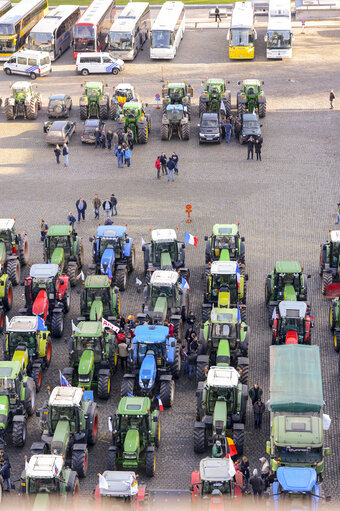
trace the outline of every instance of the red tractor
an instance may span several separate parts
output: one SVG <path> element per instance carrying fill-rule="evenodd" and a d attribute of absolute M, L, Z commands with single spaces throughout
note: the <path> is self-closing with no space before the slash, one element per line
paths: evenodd
<path fill-rule="evenodd" d="M 307 302 L 291 301 L 283 301 L 273 310 L 272 344 L 311 344 L 311 329 L 314 325 L 313 321 L 314 317 L 312 316 L 309 304 Z"/>
<path fill-rule="evenodd" d="M 57 264 L 33 264 L 30 270 L 30 276 L 25 279 L 25 308 L 20 310 L 20 313 L 27 315 L 35 315 L 41 317 L 48 326 L 53 337 L 58 338 L 62 337 L 64 328 L 64 314 L 70 310 L 71 294 L 69 278 L 67 275 L 58 275 L 59 267 Z"/>

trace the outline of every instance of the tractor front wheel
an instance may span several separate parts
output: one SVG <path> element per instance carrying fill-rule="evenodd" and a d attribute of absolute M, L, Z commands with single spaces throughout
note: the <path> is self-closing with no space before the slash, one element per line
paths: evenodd
<path fill-rule="evenodd" d="M 240 382 L 245 385 L 248 385 L 249 373 L 249 365 L 245 364 L 241 364 L 237 366 L 237 371 L 239 372 L 240 376 Z"/>
<path fill-rule="evenodd" d="M 333 336 L 333 343 L 335 351 L 338 353 L 340 352 L 340 334 L 334 333 Z"/>
<path fill-rule="evenodd" d="M 27 387 L 26 385 L 25 392 L 24 405 L 28 416 L 32 416 L 34 414 L 36 407 L 36 389 L 35 384 L 33 380 L 29 378 L 27 382 Z"/>
<path fill-rule="evenodd" d="M 330 307 L 329 314 L 329 322 L 331 331 L 333 331 L 335 329 L 336 325 L 336 304 L 332 302 Z"/>
<path fill-rule="evenodd" d="M 130 395 L 133 395 L 134 391 L 134 379 L 132 378 L 123 378 L 121 385 L 121 397 L 126 397 Z"/>
<path fill-rule="evenodd" d="M 148 140 L 147 126 L 146 124 L 144 125 L 138 126 L 137 131 L 138 139 L 138 143 L 142 144 L 146 144 Z"/>
<path fill-rule="evenodd" d="M 68 263 L 67 274 L 69 277 L 69 281 L 72 287 L 76 286 L 78 273 L 79 272 L 78 268 L 78 264 L 73 261 L 72 261 Z"/>
<path fill-rule="evenodd" d="M 63 313 L 61 312 L 54 312 L 52 316 L 51 331 L 52 337 L 57 338 L 61 338 L 63 334 L 64 326 L 64 320 Z"/>
<path fill-rule="evenodd" d="M 127 279 L 127 270 L 125 269 L 121 269 L 123 270 L 118 270 L 116 271 L 116 275 L 115 282 L 118 287 L 120 291 L 124 291 L 126 289 Z"/>
<path fill-rule="evenodd" d="M 86 120 L 87 118 L 87 106 L 81 105 L 80 108 L 80 119 L 82 120 Z"/>
<path fill-rule="evenodd" d="M 33 367 L 32 370 L 31 376 L 35 383 L 36 387 L 36 391 L 37 393 L 40 391 L 42 382 L 42 373 L 41 366 L 35 366 L 37 367 Z"/>
<path fill-rule="evenodd" d="M 13 422 L 12 437 L 12 441 L 14 446 L 17 447 L 22 447 L 25 445 L 27 433 L 26 420 L 25 422 L 25 418 L 23 421 L 17 421 Z"/>
<path fill-rule="evenodd" d="M 204 381 L 206 380 L 208 365 L 205 363 L 199 362 L 201 363 L 197 363 L 196 372 L 196 382 Z"/>
<path fill-rule="evenodd" d="M 210 307 L 202 307 L 202 322 L 204 323 L 210 319 L 211 309 Z"/>
<path fill-rule="evenodd" d="M 261 118 L 265 117 L 266 113 L 266 102 L 262 103 L 260 103 L 259 106 L 259 117 Z"/>
<path fill-rule="evenodd" d="M 167 124 L 163 124 L 162 122 L 160 130 L 161 141 L 162 140 L 164 141 L 169 139 L 169 125 Z"/>
<path fill-rule="evenodd" d="M 7 120 L 14 120 L 15 118 L 14 106 L 10 104 L 9 103 L 8 98 L 6 98 L 5 103 L 5 115 Z"/>
<path fill-rule="evenodd" d="M 173 405 L 175 389 L 175 382 L 172 380 L 167 380 L 165 381 L 161 381 L 160 390 L 160 398 L 164 407 L 168 408 L 172 406 Z"/>
<path fill-rule="evenodd" d="M 95 411 L 90 413 L 88 423 L 89 424 L 88 431 L 88 445 L 92 446 L 96 444 L 97 440 L 98 430 L 98 413 L 96 409 Z"/>
<path fill-rule="evenodd" d="M 5 316 L 4 311 L 1 307 L 0 309 L 0 333 L 2 333 L 4 329 L 5 323 Z"/>
<path fill-rule="evenodd" d="M 174 379 L 178 379 L 180 374 L 181 366 L 180 350 L 180 346 L 178 344 L 175 349 L 175 354 L 174 361 L 171 365 L 170 370 L 171 368 L 171 373 Z"/>
<path fill-rule="evenodd" d="M 225 109 L 225 113 L 226 117 L 229 117 L 231 114 L 231 102 L 230 95 L 228 98 L 223 101 L 223 102 Z"/>
<path fill-rule="evenodd" d="M 115 471 L 117 470 L 116 451 L 114 450 L 110 450 L 108 451 L 107 470 L 110 471 Z"/>
<path fill-rule="evenodd" d="M 20 281 L 21 271 L 20 267 L 20 263 L 18 259 L 10 259 L 7 264 L 7 272 L 9 277 L 11 281 L 14 286 L 18 285 Z"/>
<path fill-rule="evenodd" d="M 238 116 L 240 116 L 246 112 L 246 107 L 245 103 L 239 103 L 237 104 Z"/>
<path fill-rule="evenodd" d="M 102 120 L 106 120 L 108 119 L 109 109 L 107 104 L 105 105 L 100 105 L 99 108 L 99 118 Z"/>
<path fill-rule="evenodd" d="M 332 284 L 333 280 L 333 278 L 332 273 L 327 272 L 323 272 L 322 277 L 322 294 L 324 295 L 326 294 L 326 290 L 328 286 L 328 285 Z"/>
<path fill-rule="evenodd" d="M 110 395 L 110 390 L 111 384 L 110 377 L 109 375 L 103 374 L 104 375 L 99 375 L 98 380 L 98 397 L 101 399 L 108 399 Z"/>
<path fill-rule="evenodd" d="M 190 124 L 188 123 L 186 123 L 182 125 L 182 140 L 189 140 L 190 138 Z"/>
<path fill-rule="evenodd" d="M 10 279 L 11 278 L 7 278 L 5 283 L 4 296 L 2 300 L 2 304 L 5 311 L 7 311 L 11 310 L 13 301 L 13 294 L 12 283 Z"/>
<path fill-rule="evenodd" d="M 44 368 L 48 368 L 50 366 L 52 355 L 52 346 L 51 339 L 49 336 L 46 342 L 45 352 L 44 363 Z"/>
<path fill-rule="evenodd" d="M 27 235 L 25 235 L 20 239 L 19 246 L 19 257 L 21 266 L 24 266 L 28 264 L 29 256 L 29 245 Z"/>
<path fill-rule="evenodd" d="M 80 479 L 86 477 L 88 461 L 88 451 L 86 448 L 84 451 L 80 451 L 74 450 L 72 453 L 72 470 L 76 471 Z"/>
<path fill-rule="evenodd" d="M 131 272 L 135 270 L 136 266 L 136 249 L 134 245 L 132 245 L 131 250 L 131 254 L 127 259 L 127 264 L 128 272 Z"/>
<path fill-rule="evenodd" d="M 200 100 L 199 105 L 199 115 L 200 119 L 202 115 L 203 114 L 207 112 L 207 103 Z"/>
<path fill-rule="evenodd" d="M 194 427 L 194 449 L 195 453 L 202 453 L 205 451 L 206 447 L 206 435 L 205 428 L 198 427 Z"/>
<path fill-rule="evenodd" d="M 116 103 L 112 103 L 110 109 L 110 116 L 112 120 L 116 120 L 118 116 L 118 104 Z"/>
<path fill-rule="evenodd" d="M 156 463 L 156 454 L 154 450 L 149 450 L 147 451 L 146 452 L 146 475 L 149 477 L 153 477 L 155 473 Z"/>
<path fill-rule="evenodd" d="M 244 442 L 244 431 L 242 430 L 234 430 L 233 433 L 233 441 L 235 445 L 237 452 L 238 455 L 242 455 L 243 454 Z"/>

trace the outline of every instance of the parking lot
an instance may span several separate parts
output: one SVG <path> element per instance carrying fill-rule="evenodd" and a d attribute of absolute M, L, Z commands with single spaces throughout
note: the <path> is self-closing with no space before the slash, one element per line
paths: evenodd
<path fill-rule="evenodd" d="M 39 234 L 40 218 L 44 218 L 49 225 L 65 223 L 69 211 L 75 212 L 75 202 L 81 195 L 88 201 L 87 219 L 76 227 L 84 240 L 86 263 L 90 262 L 91 246 L 87 238 L 94 234 L 97 225 L 92 216 L 91 199 L 96 192 L 102 200 L 113 192 L 118 197 L 118 216 L 115 223 L 127 224 L 129 234 L 136 239 L 138 269 L 129 279 L 127 292 L 122 293 L 122 314 L 141 311 L 141 294 L 136 292 L 135 278 L 143 278 L 141 238 L 148 239 L 150 228 L 178 227 L 178 238 L 183 239 L 185 230 L 199 238 L 198 248 L 187 246 L 187 265 L 191 271 L 191 305 L 199 319 L 203 291 L 204 235 L 209 234 L 215 222 L 239 222 L 242 235 L 246 237 L 246 264 L 249 277 L 247 307 L 251 335 L 250 350 L 250 382 L 259 382 L 264 391 L 264 399 L 268 400 L 270 331 L 267 325 L 264 292 L 265 278 L 277 259 L 299 260 L 311 277 L 308 292 L 315 318 L 312 342 L 320 345 L 326 409 L 333 422 L 324 442 L 331 447 L 331 455 L 326 462 L 325 493 L 339 498 L 340 444 L 338 358 L 333 349 L 328 324 L 328 302 L 321 296 L 321 284 L 318 272 L 319 244 L 327 238 L 328 228 L 334 227 L 336 204 L 339 200 L 339 99 L 335 101 L 336 110 L 330 111 L 328 99 L 329 91 L 340 83 L 340 26 L 307 27 L 304 35 L 297 29 L 292 61 L 266 61 L 263 38 L 265 23 L 260 23 L 254 62 L 230 62 L 227 57 L 225 30 L 187 30 L 176 59 L 172 62 L 150 61 L 148 47 L 117 77 L 100 75 L 111 94 L 113 85 L 123 81 L 133 83 L 152 116 L 151 135 L 147 146 L 134 146 L 131 168 L 118 169 L 113 152 L 82 145 L 80 141 L 81 125 L 78 104 L 83 77 L 76 75 L 74 62 L 70 50 L 54 63 L 52 75 L 32 82 L 43 95 L 43 108 L 36 121 L 7 122 L 2 109 L 0 117 L 1 134 L 0 143 L 1 152 L 0 171 L 1 188 L 0 217 L 17 217 L 16 228 L 28 230 L 32 263 L 42 262 L 42 247 Z M 198 145 L 198 99 L 204 79 L 217 76 L 229 80 L 233 106 L 236 104 L 237 81 L 246 78 L 264 79 L 264 90 L 267 96 L 267 115 L 262 121 L 263 139 L 262 162 L 246 161 L 247 148 L 233 139 L 230 145 Z M 182 376 L 177 384 L 174 407 L 162 413 L 162 440 L 157 456 L 156 476 L 148 481 L 140 470 L 140 478 L 151 488 L 189 488 L 191 471 L 197 468 L 201 457 L 193 452 L 193 423 L 195 419 L 195 384 Z M 190 142 L 182 142 L 175 138 L 170 142 L 161 142 L 159 132 L 161 113 L 155 106 L 155 94 L 161 92 L 162 67 L 165 80 L 178 81 L 185 79 L 194 87 L 192 130 Z M 46 109 L 48 95 L 59 92 L 72 94 L 74 108 L 70 117 L 77 122 L 76 132 L 70 143 L 70 168 L 56 165 L 52 147 L 45 145 L 42 127 L 47 118 Z M 80 483 L 82 491 L 88 495 L 95 486 L 98 472 L 105 470 L 110 437 L 107 431 L 107 418 L 118 404 L 121 374 L 113 382 L 114 391 L 109 401 L 99 403 L 100 423 L 100 441 L 90 451 L 88 477 Z M 265 416 L 262 431 L 254 430 L 251 410 L 248 404 L 245 451 L 253 468 L 259 466 L 259 457 L 265 454 L 265 442 L 269 437 L 269 415 Z M 54 340 L 52 365 L 44 376 L 43 389 L 38 397 L 40 406 L 47 395 L 46 386 L 58 385 L 58 370 L 67 365 L 67 346 L 63 340 Z M 167 154 L 175 150 L 179 156 L 179 173 L 174 183 L 156 179 L 155 157 L 163 151 Z M 20 474 L 32 442 L 39 439 L 38 419 L 34 417 L 28 423 L 29 435 L 25 449 L 15 450 L 8 444 L 14 478 Z M 75 321 L 79 313 L 79 289 L 72 290 L 72 307 L 68 317 L 65 339 L 69 339 L 71 319 Z M 0 71 L 0 94 L 4 99 L 9 92 L 7 76 Z M 15 304 L 10 316 L 16 313 L 23 302 L 21 286 L 15 289 Z M 186 224 L 185 206 L 192 204 L 192 225 Z M 114 121 L 108 121 L 107 126 L 114 128 Z M 12 76 L 12 82 L 23 78 Z"/>

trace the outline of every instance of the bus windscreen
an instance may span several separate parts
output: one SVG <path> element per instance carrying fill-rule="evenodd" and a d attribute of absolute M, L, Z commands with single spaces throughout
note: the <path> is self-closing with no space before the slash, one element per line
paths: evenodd
<path fill-rule="evenodd" d="M 74 28 L 74 38 L 77 39 L 94 39 L 95 37 L 95 31 L 93 26 L 92 25 L 88 25 L 76 24 Z"/>
<path fill-rule="evenodd" d="M 254 38 L 253 31 L 248 29 L 232 29 L 231 32 L 231 44 L 234 46 L 249 46 L 253 45 L 254 41 Z"/>
<path fill-rule="evenodd" d="M 110 32 L 109 39 L 109 49 L 116 50 L 131 50 L 133 46 L 132 43 L 132 34 L 127 32 Z"/>
<path fill-rule="evenodd" d="M 268 31 L 268 46 L 272 48 L 290 48 L 291 44 L 291 32 L 289 31 Z"/>
<path fill-rule="evenodd" d="M 15 35 L 16 33 L 14 25 L 5 23 L 6 24 L 0 24 L 0 35 L 2 36 L 11 35 Z"/>
<path fill-rule="evenodd" d="M 152 48 L 168 48 L 170 47 L 171 39 L 171 31 L 167 30 L 152 30 L 152 39 L 151 44 Z"/>

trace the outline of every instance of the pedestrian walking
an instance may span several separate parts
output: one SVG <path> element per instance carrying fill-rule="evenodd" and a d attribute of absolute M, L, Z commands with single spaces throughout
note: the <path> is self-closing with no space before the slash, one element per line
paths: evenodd
<path fill-rule="evenodd" d="M 249 160 L 251 155 L 251 159 L 253 159 L 254 140 L 255 139 L 251 136 L 250 136 L 247 143 L 248 151 L 247 160 Z"/>
<path fill-rule="evenodd" d="M 92 203 L 94 210 L 94 217 L 95 219 L 99 219 L 100 213 L 101 200 L 99 199 L 98 194 L 95 194 L 93 200 L 92 199 Z"/>
<path fill-rule="evenodd" d="M 56 156 L 56 160 L 57 164 L 60 164 L 60 159 L 61 151 L 59 145 L 57 144 L 54 150 L 55 156 Z"/>
<path fill-rule="evenodd" d="M 161 164 L 162 174 L 165 175 L 167 174 L 167 165 L 166 167 L 167 162 L 167 158 L 164 152 L 163 152 L 159 158 L 159 160 Z"/>
<path fill-rule="evenodd" d="M 74 227 L 74 225 L 76 221 L 76 219 L 72 212 L 69 212 L 68 216 L 67 217 L 67 222 L 68 220 L 70 227 L 71 225 L 73 229 Z"/>
<path fill-rule="evenodd" d="M 46 237 L 48 229 L 48 226 L 44 219 L 41 219 L 40 224 L 41 241 L 44 241 Z"/>
<path fill-rule="evenodd" d="M 252 402 L 252 405 L 260 399 L 262 398 L 262 394 L 263 394 L 262 388 L 260 388 L 258 383 L 255 383 L 249 390 L 248 394 Z"/>
<path fill-rule="evenodd" d="M 117 158 L 118 169 L 123 167 L 123 158 L 124 154 L 121 146 L 119 145 L 117 149 L 115 150 L 115 154 Z"/>
<path fill-rule="evenodd" d="M 65 162 L 64 166 L 67 167 L 69 166 L 69 151 L 68 147 L 66 143 L 64 143 L 62 152 L 64 157 L 65 157 Z"/>
<path fill-rule="evenodd" d="M 179 175 L 178 174 L 178 163 L 179 159 L 178 155 L 174 152 L 173 151 L 171 158 L 174 161 L 175 165 L 174 170 L 175 174 Z"/>
<path fill-rule="evenodd" d="M 98 126 L 97 128 L 96 126 L 95 133 L 95 148 L 99 147 L 97 146 L 101 147 L 101 133 Z"/>
<path fill-rule="evenodd" d="M 230 143 L 231 137 L 232 128 L 232 124 L 230 122 L 228 118 L 227 120 L 224 124 L 225 132 L 225 137 L 226 143 Z"/>
<path fill-rule="evenodd" d="M 128 146 L 125 150 L 124 154 L 125 162 L 128 168 L 129 166 L 130 168 L 131 159 L 131 155 L 132 155 L 131 151 Z"/>
<path fill-rule="evenodd" d="M 5 491 L 9 492 L 11 491 L 10 472 L 11 465 L 10 464 L 9 458 L 3 447 L 1 447 L 0 450 L 0 476 L 2 476 Z"/>
<path fill-rule="evenodd" d="M 246 484 L 246 488 L 250 487 L 249 486 L 250 472 L 250 467 L 248 459 L 245 455 L 244 457 L 243 455 L 240 467 L 240 469 L 244 477 L 245 482 Z"/>
<path fill-rule="evenodd" d="M 101 142 L 101 146 L 103 149 L 106 148 L 106 136 L 104 128 L 101 133 L 100 142 Z"/>
<path fill-rule="evenodd" d="M 260 139 L 256 139 L 255 142 L 255 147 L 256 159 L 261 161 L 261 155 L 262 143 Z"/>
<path fill-rule="evenodd" d="M 102 205 L 103 208 L 106 213 L 107 217 L 109 218 L 111 215 L 112 205 L 111 201 L 107 198 L 106 198 Z"/>
<path fill-rule="evenodd" d="M 87 204 L 85 200 L 81 197 L 77 200 L 76 205 L 76 206 L 78 214 L 78 223 L 80 222 L 81 216 L 84 222 L 85 220 L 85 213 L 87 206 Z"/>
<path fill-rule="evenodd" d="M 194 332 L 194 326 L 196 322 L 196 317 L 193 311 L 191 310 L 190 310 L 188 315 L 187 316 L 187 323 L 189 328 L 190 326 L 193 330 Z"/>
<path fill-rule="evenodd" d="M 127 367 L 128 351 L 128 346 L 125 338 L 118 346 L 118 354 L 119 356 L 121 369 L 124 371 Z"/>
<path fill-rule="evenodd" d="M 172 178 L 172 183 L 174 180 L 174 176 L 175 162 L 170 158 L 167 163 L 168 175 L 168 183 L 170 180 L 170 174 Z"/>
<path fill-rule="evenodd" d="M 189 375 L 189 379 L 196 378 L 196 376 L 197 354 L 198 344 L 192 341 L 190 347 L 190 354 L 188 354 L 188 363 Z M 195 349 L 196 344 L 197 344 L 197 348 Z"/>
<path fill-rule="evenodd" d="M 254 468 L 252 477 L 250 477 L 249 483 L 252 488 L 253 494 L 255 497 L 260 496 L 262 496 L 264 487 L 264 483 L 262 479 L 258 476 L 258 472 L 256 468 L 255 470 Z"/>
<path fill-rule="evenodd" d="M 109 150 L 111 150 L 113 137 L 113 133 L 111 129 L 110 128 L 107 132 L 106 138 L 107 142 L 107 146 Z"/>
<path fill-rule="evenodd" d="M 338 224 L 339 224 L 340 220 L 340 202 L 338 202 L 337 205 L 337 218 L 335 223 Z"/>
<path fill-rule="evenodd" d="M 267 489 L 268 485 L 268 480 L 270 469 L 269 463 L 265 457 L 262 457 L 258 459 L 261 463 L 261 477 L 264 483 L 264 491 Z"/>
<path fill-rule="evenodd" d="M 334 109 L 333 101 L 335 100 L 335 95 L 333 90 L 331 90 L 330 93 L 329 97 L 330 105 L 330 109 Z"/>
<path fill-rule="evenodd" d="M 160 158 L 158 155 L 155 162 L 155 166 L 157 173 L 157 179 L 160 179 L 160 173 L 161 165 Z"/>
<path fill-rule="evenodd" d="M 118 315 L 117 317 L 117 321 L 119 326 L 122 331 L 126 330 L 125 329 L 126 321 L 123 315 Z"/>
<path fill-rule="evenodd" d="M 112 143 L 113 141 L 114 150 L 116 151 L 118 147 L 119 139 L 118 134 L 115 132 L 113 132 L 113 136 Z"/>
<path fill-rule="evenodd" d="M 112 202 L 112 207 L 111 214 L 112 216 L 116 216 L 118 215 L 117 208 L 118 201 L 115 195 L 115 194 L 112 193 L 110 198 L 111 204 Z"/>
<path fill-rule="evenodd" d="M 220 15 L 220 11 L 218 6 L 216 6 L 215 11 L 215 21 L 216 23 L 219 19 L 220 23 L 222 21 Z"/>
<path fill-rule="evenodd" d="M 181 363 L 183 368 L 183 374 L 187 374 L 189 371 L 188 360 L 188 356 L 186 351 L 183 346 L 182 346 L 180 350 Z"/>
<path fill-rule="evenodd" d="M 118 144 L 121 146 L 124 142 L 124 137 L 122 132 L 121 131 L 118 135 Z"/>
<path fill-rule="evenodd" d="M 134 146 L 134 136 L 132 130 L 129 128 L 127 132 L 127 135 L 128 145 L 131 151 L 133 150 Z"/>
<path fill-rule="evenodd" d="M 192 339 L 193 341 L 192 334 L 194 334 L 195 333 L 192 326 L 189 326 L 187 330 L 186 329 L 185 338 L 187 348 L 187 352 L 189 355 L 190 351 L 190 346 Z"/>
<path fill-rule="evenodd" d="M 265 411 L 265 406 L 263 402 L 262 402 L 260 398 L 258 401 L 254 403 L 253 408 L 254 416 L 255 428 L 261 429 L 262 419 L 263 414 Z"/>

